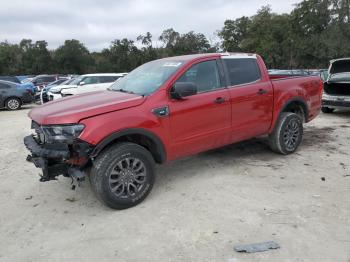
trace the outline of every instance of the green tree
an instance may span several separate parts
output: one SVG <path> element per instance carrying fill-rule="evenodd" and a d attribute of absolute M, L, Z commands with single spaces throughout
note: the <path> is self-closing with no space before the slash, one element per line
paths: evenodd
<path fill-rule="evenodd" d="M 223 39 L 221 47 L 223 48 L 223 50 L 232 52 L 245 51 L 244 49 L 245 47 L 243 42 L 247 38 L 248 34 L 248 28 L 251 22 L 251 19 L 247 17 L 243 16 L 243 17 L 233 20 L 227 20 L 224 22 L 224 26 L 221 31 L 218 32 L 218 36 L 222 39 Z"/>
<path fill-rule="evenodd" d="M 134 45 L 134 41 L 125 38 L 121 40 L 117 39 L 112 42 L 110 48 L 106 49 L 102 52 L 105 57 L 108 57 L 109 60 L 114 72 L 127 72 L 133 69 L 142 63 L 142 58 L 141 56 L 142 52 Z"/>
<path fill-rule="evenodd" d="M 33 44 L 31 39 L 24 39 L 20 42 L 19 46 L 21 54 L 21 65 L 20 69 L 22 74 L 40 74 L 47 73 L 51 72 L 52 60 L 51 55 L 47 48 L 47 41 L 38 41 Z"/>
<path fill-rule="evenodd" d="M 146 62 L 159 58 L 159 55 L 157 51 L 158 50 L 153 47 L 152 37 L 152 33 L 148 32 L 144 35 L 139 35 L 136 40 L 141 42 L 143 46 L 141 49 L 142 55 L 141 53 L 143 63 Z"/>
<path fill-rule="evenodd" d="M 93 67 L 94 63 L 87 48 L 79 41 L 74 39 L 72 40 L 66 40 L 63 45 L 56 49 L 54 53 L 54 61 L 56 65 L 56 70 L 61 73 L 68 74 L 74 73 L 77 74 L 82 74 L 91 71 L 91 67 Z"/>
<path fill-rule="evenodd" d="M 193 54 L 209 52 L 214 52 L 217 50 L 215 46 L 213 47 L 210 45 L 208 40 L 205 35 L 200 33 L 196 33 L 193 31 L 183 34 L 178 33 L 174 29 L 170 28 L 171 29 L 164 30 L 159 38 L 159 40 L 163 42 L 165 46 L 162 52 L 167 56 Z"/>
<path fill-rule="evenodd" d="M 20 69 L 21 60 L 20 49 L 18 45 L 12 45 L 7 42 L 4 42 L 0 43 L 0 74 L 5 75 L 14 75 L 19 73 L 20 72 L 19 67 Z"/>

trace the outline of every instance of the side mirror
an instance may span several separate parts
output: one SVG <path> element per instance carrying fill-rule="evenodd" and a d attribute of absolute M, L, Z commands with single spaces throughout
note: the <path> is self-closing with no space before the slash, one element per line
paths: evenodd
<path fill-rule="evenodd" d="M 191 82 L 179 82 L 175 83 L 170 92 L 172 98 L 180 100 L 185 97 L 197 94 L 197 87 L 195 83 Z"/>
<path fill-rule="evenodd" d="M 81 86 L 85 85 L 85 82 L 83 81 L 78 84 Z"/>

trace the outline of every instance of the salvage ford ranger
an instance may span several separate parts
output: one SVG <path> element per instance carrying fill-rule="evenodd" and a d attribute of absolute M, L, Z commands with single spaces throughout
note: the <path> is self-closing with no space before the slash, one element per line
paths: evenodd
<path fill-rule="evenodd" d="M 260 55 L 235 53 L 192 55 L 166 58 L 146 63 L 112 85 L 109 90 L 90 93 L 56 100 L 35 108 L 28 113 L 35 133 L 24 138 L 24 143 L 31 154 L 26 158 L 44 171 L 40 181 L 50 181 L 61 175 L 80 181 L 88 175 L 92 187 L 98 198 L 109 207 L 116 209 L 125 209 L 136 205 L 145 199 L 151 190 L 155 179 L 155 165 L 240 141 L 268 134 L 269 143 L 272 150 L 283 155 L 292 153 L 297 149 L 302 140 L 304 122 L 309 122 L 319 114 L 321 106 L 322 80 L 317 76 L 282 78 L 271 81 L 264 63 Z"/>

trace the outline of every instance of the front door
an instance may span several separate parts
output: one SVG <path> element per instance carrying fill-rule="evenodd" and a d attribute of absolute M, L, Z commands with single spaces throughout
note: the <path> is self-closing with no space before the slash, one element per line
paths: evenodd
<path fill-rule="evenodd" d="M 88 76 L 83 79 L 82 80 L 83 84 L 82 85 L 78 85 L 77 90 L 77 94 L 86 93 L 96 91 L 96 86 L 98 85 L 99 81 L 99 80 L 98 76 Z"/>
<path fill-rule="evenodd" d="M 225 86 L 224 82 L 220 76 L 216 59 L 195 64 L 186 71 L 176 82 L 191 82 L 197 85 L 198 94 L 189 96 L 182 100 L 171 99 L 169 104 L 171 133 L 171 139 L 172 147 L 175 157 L 193 154 L 202 151 L 221 146 L 230 142 L 231 116 L 231 108 L 229 98 L 229 93 Z"/>

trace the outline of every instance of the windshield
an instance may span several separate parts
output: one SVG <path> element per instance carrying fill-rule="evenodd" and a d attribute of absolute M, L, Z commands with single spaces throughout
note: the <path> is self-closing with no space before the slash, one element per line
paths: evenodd
<path fill-rule="evenodd" d="M 150 94 L 158 89 L 172 75 L 179 69 L 182 64 L 182 61 L 168 60 L 157 60 L 142 65 L 134 70 L 130 73 L 117 81 L 110 87 L 110 90 L 132 93 L 142 95 L 146 95 Z"/>

